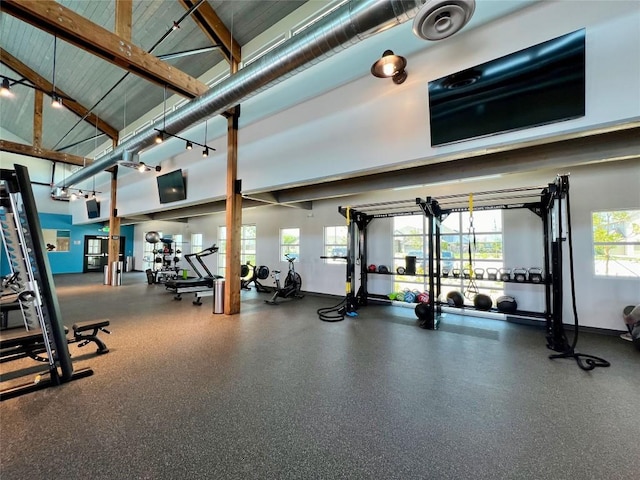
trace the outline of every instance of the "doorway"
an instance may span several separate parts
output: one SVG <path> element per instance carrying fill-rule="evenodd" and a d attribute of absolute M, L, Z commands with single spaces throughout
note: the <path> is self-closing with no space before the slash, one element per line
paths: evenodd
<path fill-rule="evenodd" d="M 104 267 L 108 262 L 108 236 L 97 236 L 85 235 L 84 244 L 83 273 L 94 272 L 104 272 Z M 125 238 L 126 237 L 120 236 L 119 255 L 119 260 L 124 261 Z"/>

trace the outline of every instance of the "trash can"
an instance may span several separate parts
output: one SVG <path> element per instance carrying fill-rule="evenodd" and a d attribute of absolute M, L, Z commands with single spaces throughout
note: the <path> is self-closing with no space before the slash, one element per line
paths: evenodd
<path fill-rule="evenodd" d="M 104 285 L 108 285 L 110 284 L 109 277 L 109 265 L 104 265 L 104 279 L 103 281 Z"/>
<path fill-rule="evenodd" d="M 111 285 L 114 286 L 120 286 L 121 284 L 121 277 L 122 273 L 123 263 L 122 261 L 113 261 L 111 267 L 112 265 L 112 272 Z"/>
<path fill-rule="evenodd" d="M 131 272 L 133 269 L 133 257 L 131 256 L 126 256 L 125 271 L 126 272 Z"/>
<path fill-rule="evenodd" d="M 214 281 L 214 305 L 213 314 L 224 314 L 224 301 L 225 279 L 223 278 L 219 278 Z"/>

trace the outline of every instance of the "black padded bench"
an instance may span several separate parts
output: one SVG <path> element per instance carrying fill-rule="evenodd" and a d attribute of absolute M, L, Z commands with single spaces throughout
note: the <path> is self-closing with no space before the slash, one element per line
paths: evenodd
<path fill-rule="evenodd" d="M 105 354 L 109 352 L 109 350 L 103 341 L 97 336 L 99 331 L 102 331 L 110 335 L 110 331 L 105 328 L 110 325 L 109 320 L 102 320 L 92 321 L 77 322 L 72 326 L 74 338 L 71 343 L 80 342 L 78 347 L 82 347 L 93 341 L 98 347 L 96 354 Z M 90 331 L 90 333 L 84 333 Z"/>
<path fill-rule="evenodd" d="M 38 355 L 47 351 L 41 330 L 37 329 L 26 331 L 21 329 L 16 330 L 0 332 L 0 362 L 23 358 L 28 356 L 38 361 L 47 362 L 47 358 Z M 101 331 L 110 334 L 106 327 L 110 324 L 109 320 L 89 320 L 91 321 L 78 322 L 73 325 L 73 338 L 68 339 L 68 343 L 78 343 L 78 347 L 82 347 L 93 341 L 97 346 L 96 354 L 104 354 L 110 352 L 105 343 L 98 336 L 98 332 Z M 68 332 L 67 327 L 64 327 L 66 335 Z"/>
<path fill-rule="evenodd" d="M 5 332 L 0 332 L 0 362 L 3 362 L 20 358 L 30 357 L 38 361 L 47 362 L 47 357 L 41 357 L 39 354 L 46 351 L 42 331 L 39 329 L 30 330 L 28 331 L 20 329 L 21 330 L 13 330 Z M 68 331 L 65 327 L 65 333 Z"/>

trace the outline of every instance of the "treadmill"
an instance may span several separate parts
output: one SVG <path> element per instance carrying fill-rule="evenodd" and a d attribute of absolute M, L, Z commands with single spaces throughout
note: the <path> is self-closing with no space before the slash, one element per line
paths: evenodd
<path fill-rule="evenodd" d="M 212 290 L 215 279 L 224 277 L 213 274 L 207 267 L 202 258 L 218 252 L 219 248 L 215 244 L 210 247 L 204 249 L 198 253 L 186 254 L 182 257 L 189 263 L 193 270 L 198 276 L 197 278 L 183 279 L 178 278 L 167 280 L 165 284 L 166 289 L 174 293 L 174 300 L 182 300 L 181 294 L 186 293 L 191 293 Z M 203 275 L 201 271 L 192 260 L 193 256 L 207 275 Z"/>

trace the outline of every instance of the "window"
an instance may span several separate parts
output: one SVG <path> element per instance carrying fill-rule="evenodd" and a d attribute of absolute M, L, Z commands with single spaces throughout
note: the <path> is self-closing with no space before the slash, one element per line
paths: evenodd
<path fill-rule="evenodd" d="M 640 278 L 640 210 L 620 210 L 618 211 L 604 211 L 592 213 L 592 222 L 594 262 L 594 271 L 597 276 L 628 277 Z"/>
<path fill-rule="evenodd" d="M 241 264 L 245 264 L 250 261 L 254 266 L 256 263 L 256 226 L 247 224 L 241 226 Z M 219 247 L 218 254 L 218 274 L 224 276 L 226 261 L 226 241 L 227 237 L 226 232 L 226 226 L 220 226 L 218 230 L 218 241 L 217 246 Z"/>
<path fill-rule="evenodd" d="M 201 252 L 203 249 L 203 234 L 196 233 L 198 234 L 192 234 L 191 237 L 191 252 L 192 254 Z"/>
<path fill-rule="evenodd" d="M 300 239 L 300 228 L 286 228 L 280 230 L 280 255 L 282 261 L 286 261 L 285 254 L 289 254 L 294 257 L 299 259 Z"/>
<path fill-rule="evenodd" d="M 424 290 L 425 286 L 425 259 L 428 255 L 425 251 L 425 215 L 413 215 L 409 216 L 399 216 L 393 218 L 393 260 L 394 264 L 390 266 L 390 271 L 396 272 L 398 267 L 406 267 L 406 257 L 411 256 L 416 257 L 416 272 L 417 276 L 404 275 L 395 277 L 394 288 L 395 291 L 410 290 Z"/>
<path fill-rule="evenodd" d="M 454 290 L 459 291 L 470 300 L 475 296 L 469 277 L 471 268 L 473 269 L 474 283 L 479 293 L 487 294 L 495 300 L 505 292 L 501 282 L 488 281 L 486 273 L 488 269 L 498 270 L 504 266 L 503 261 L 502 210 L 486 210 L 473 212 L 473 232 L 471 229 L 469 212 L 452 212 L 441 224 L 441 274 L 442 298 L 446 298 L 447 293 Z"/>
<path fill-rule="evenodd" d="M 489 268 L 500 269 L 503 265 L 502 234 L 502 212 L 498 210 L 476 211 L 473 216 L 474 235 L 470 235 L 469 212 L 455 212 L 448 215 L 441 224 L 440 245 L 441 252 L 440 259 L 442 295 L 443 300 L 449 291 L 456 290 L 465 293 L 470 287 L 469 279 L 463 274 L 470 271 L 469 248 L 471 243 L 471 263 L 475 277 L 481 272 L 486 280 L 475 278 L 474 283 L 480 293 L 486 293 L 494 299 L 503 294 L 503 285 L 499 282 L 487 281 L 485 272 Z M 422 215 L 393 217 L 393 273 L 400 266 L 405 267 L 407 256 L 416 256 L 416 275 L 394 275 L 394 291 L 413 290 L 423 291 L 428 288 L 428 265 L 425 260 L 430 258 L 428 249 L 426 217 Z M 468 297 L 472 297 L 476 293 L 470 292 Z"/>
<path fill-rule="evenodd" d="M 174 254 L 176 257 L 181 258 L 184 251 L 184 246 L 183 235 L 179 234 L 173 236 L 174 244 L 173 243 Z"/>
<path fill-rule="evenodd" d="M 324 227 L 324 256 L 330 257 L 335 256 L 346 257 L 348 252 L 347 240 L 348 234 L 348 229 L 346 225 L 341 226 L 328 226 Z M 334 264 L 345 264 L 344 260 L 329 258 L 325 259 L 325 263 Z"/>

